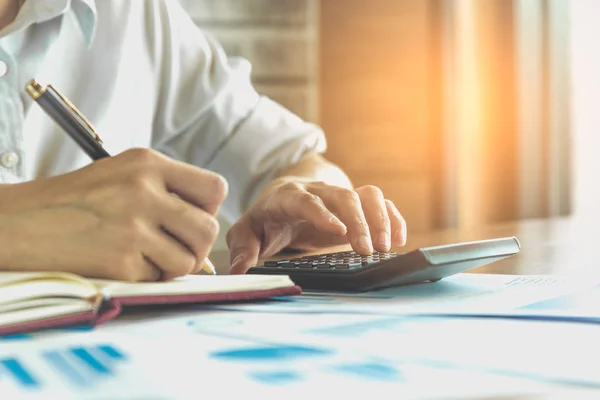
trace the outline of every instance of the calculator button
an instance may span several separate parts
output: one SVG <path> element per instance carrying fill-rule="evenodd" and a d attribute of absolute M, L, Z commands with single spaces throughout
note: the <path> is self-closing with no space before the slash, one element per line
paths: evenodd
<path fill-rule="evenodd" d="M 292 262 L 287 262 L 283 263 L 279 263 L 279 266 L 283 268 L 292 268 L 296 267 L 296 264 Z"/>
<path fill-rule="evenodd" d="M 318 263 L 320 264 L 315 264 L 315 267 L 318 269 L 331 269 L 335 266 L 334 265 L 327 263 Z"/>
<path fill-rule="evenodd" d="M 334 267 L 334 269 L 349 269 L 349 265 L 347 264 L 335 264 Z"/>
<path fill-rule="evenodd" d="M 264 266 L 270 268 L 275 268 L 279 267 L 289 269 L 338 269 L 342 270 L 359 268 L 378 263 L 396 257 L 398 254 L 394 252 L 384 253 L 378 252 L 365 256 L 360 255 L 353 251 L 340 252 L 305 256 L 283 260 L 265 262 Z"/>
<path fill-rule="evenodd" d="M 362 262 L 362 266 L 365 266 L 377 263 L 380 261 L 372 260 L 368 260 L 370 261 L 364 261 Z"/>

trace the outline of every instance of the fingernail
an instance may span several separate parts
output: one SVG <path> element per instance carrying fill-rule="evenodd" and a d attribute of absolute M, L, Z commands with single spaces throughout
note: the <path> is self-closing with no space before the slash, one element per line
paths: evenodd
<path fill-rule="evenodd" d="M 336 225 L 340 227 L 346 228 L 344 224 L 341 221 L 341 220 L 334 215 L 332 215 L 329 220 L 329 223 L 333 225 Z"/>
<path fill-rule="evenodd" d="M 401 239 L 401 234 L 399 229 L 395 229 L 393 233 L 393 240 L 395 245 L 400 245 Z"/>
<path fill-rule="evenodd" d="M 239 256 L 234 259 L 230 266 L 230 274 L 239 274 L 244 273 L 241 271 L 243 271 L 240 266 L 242 264 L 243 258 L 244 257 Z"/>
<path fill-rule="evenodd" d="M 381 231 L 378 236 L 378 244 L 387 251 L 390 249 L 391 245 L 391 238 L 388 232 L 386 231 Z"/>
<path fill-rule="evenodd" d="M 404 246 L 406 243 L 406 234 L 401 231 L 400 229 L 396 229 L 394 232 L 394 243 L 399 246 Z"/>
<path fill-rule="evenodd" d="M 240 254 L 236 256 L 230 264 L 231 267 L 233 267 L 238 264 L 242 261 L 244 257 L 243 254 Z"/>
<path fill-rule="evenodd" d="M 361 235 L 358 240 L 358 244 L 361 248 L 370 253 L 373 251 L 371 241 L 368 236 L 364 235 Z"/>

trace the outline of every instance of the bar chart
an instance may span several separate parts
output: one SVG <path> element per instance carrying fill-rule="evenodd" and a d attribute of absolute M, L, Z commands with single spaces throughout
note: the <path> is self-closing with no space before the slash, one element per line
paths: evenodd
<path fill-rule="evenodd" d="M 114 344 L 93 344 L 84 346 L 76 346 L 45 350 L 41 351 L 30 357 L 15 356 L 0 358 L 0 385 L 8 382 L 22 391 L 44 391 L 47 380 L 60 381 L 64 387 L 91 389 L 106 380 L 116 376 L 116 367 L 120 364 L 125 364 L 128 360 L 127 355 Z"/>

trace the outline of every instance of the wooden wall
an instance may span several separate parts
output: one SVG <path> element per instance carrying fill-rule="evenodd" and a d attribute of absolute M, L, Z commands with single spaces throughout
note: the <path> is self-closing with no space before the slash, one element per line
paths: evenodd
<path fill-rule="evenodd" d="M 340 165 L 349 173 L 355 185 L 374 184 L 383 189 L 388 198 L 394 201 L 405 217 L 411 232 L 431 229 L 436 225 L 437 187 L 439 168 L 440 122 L 439 117 L 439 78 L 440 70 L 438 44 L 435 2 L 424 0 L 415 1 L 405 0 L 327 0 L 320 2 L 320 85 L 321 123 L 328 135 L 329 146 L 328 157 Z"/>

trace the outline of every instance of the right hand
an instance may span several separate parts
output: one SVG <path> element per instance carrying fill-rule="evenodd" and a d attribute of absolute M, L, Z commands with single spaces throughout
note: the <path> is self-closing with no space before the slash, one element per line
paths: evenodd
<path fill-rule="evenodd" d="M 86 277 L 132 281 L 148 281 L 165 280 L 199 271 L 218 234 L 219 226 L 214 216 L 227 195 L 227 182 L 218 174 L 170 159 L 152 150 L 132 149 L 113 157 L 99 160 L 79 170 L 59 176 L 12 185 L 0 185 L 0 271 L 61 271 L 75 273 Z"/>

